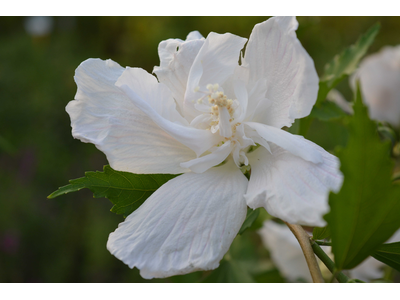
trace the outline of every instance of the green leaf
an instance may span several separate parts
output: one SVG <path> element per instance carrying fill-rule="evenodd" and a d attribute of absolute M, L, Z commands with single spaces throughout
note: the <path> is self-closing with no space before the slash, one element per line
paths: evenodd
<path fill-rule="evenodd" d="M 335 87 L 340 81 L 351 74 L 355 71 L 360 60 L 366 53 L 368 49 L 373 42 L 380 28 L 379 22 L 373 26 L 364 34 L 359 38 L 355 44 L 346 49 L 340 54 L 335 56 L 333 60 L 325 66 L 324 74 L 320 79 L 318 96 L 317 99 L 317 106 L 324 101 L 329 91 Z"/>
<path fill-rule="evenodd" d="M 241 227 L 238 233 L 240 236 L 248 227 L 249 229 L 256 220 L 259 215 L 260 212 L 259 209 L 255 209 L 255 210 L 249 208 L 247 211 L 247 213 L 246 218 Z"/>
<path fill-rule="evenodd" d="M 346 116 L 347 114 L 338 106 L 333 102 L 331 101 L 324 101 L 318 106 L 314 106 L 309 116 L 316 118 L 322 121 L 327 121 L 340 118 Z"/>
<path fill-rule="evenodd" d="M 178 175 L 166 174 L 136 174 L 114 170 L 108 165 L 103 167 L 104 172 L 86 172 L 84 177 L 76 179 L 70 180 L 70 184 L 62 187 L 47 197 L 51 199 L 64 194 L 78 191 L 84 188 L 90 189 L 93 193 L 95 198 L 99 198 L 104 197 L 109 199 L 114 205 L 110 210 L 117 214 L 122 214 L 126 217 L 139 207 L 149 196 L 165 183 Z"/>
<path fill-rule="evenodd" d="M 254 280 L 245 268 L 238 262 L 234 260 L 225 260 L 224 258 L 221 262 L 219 267 L 203 280 L 204 283 L 254 283 Z"/>
<path fill-rule="evenodd" d="M 346 148 L 339 150 L 337 154 L 341 162 L 341 170 L 344 176 L 344 182 L 339 194 L 330 193 L 329 203 L 331 210 L 325 217 L 330 227 L 332 242 L 332 250 L 334 254 L 336 267 L 340 270 L 345 269 L 352 269 L 364 260 L 395 232 L 400 226 L 400 186 L 393 184 L 391 180 L 394 163 L 390 158 L 390 141 L 382 142 L 377 132 L 376 124 L 368 118 L 367 108 L 363 105 L 360 91 L 358 86 L 354 108 L 354 114 L 350 119 L 348 127 L 349 133 L 349 140 Z"/>
<path fill-rule="evenodd" d="M 381 245 L 372 255 L 374 258 L 384 263 L 397 270 L 398 271 L 400 271 L 400 242 L 395 242 L 397 243 L 393 243 L 385 244 Z"/>
<path fill-rule="evenodd" d="M 330 231 L 329 226 L 327 226 L 322 228 L 316 227 L 313 230 L 313 240 L 322 240 L 330 237 Z"/>

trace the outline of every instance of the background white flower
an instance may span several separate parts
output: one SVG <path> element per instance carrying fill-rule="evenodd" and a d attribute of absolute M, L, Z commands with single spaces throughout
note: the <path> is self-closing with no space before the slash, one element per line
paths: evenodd
<path fill-rule="evenodd" d="M 338 169 L 338 159 L 310 141 L 280 129 L 309 114 L 317 96 L 318 79 L 313 62 L 296 37 L 297 21 L 292 17 L 275 17 L 255 26 L 239 66 L 239 55 L 247 40 L 229 33 L 224 34 L 210 33 L 205 40 L 198 32 L 191 32 L 185 41 L 171 38 L 159 44 L 160 66 L 154 68 L 155 77 L 140 68 L 123 68 L 111 60 L 88 59 L 77 68 L 75 78 L 78 88 L 75 99 L 69 103 L 66 109 L 71 118 L 73 137 L 91 143 L 104 152 L 113 169 L 137 173 L 159 173 L 184 174 L 169 181 L 154 193 L 141 207 L 126 218 L 110 236 L 107 246 L 111 253 L 131 267 L 139 267 L 144 278 L 163 277 L 216 268 L 235 237 L 245 218 L 247 205 L 253 208 L 265 207 L 269 213 L 288 222 L 320 226 L 325 225 L 322 216 L 328 211 L 327 196 L 330 190 L 339 191 L 343 178 Z M 240 171 L 241 165 L 251 165 L 250 182 Z M 248 152 L 256 143 L 262 146 L 252 152 Z M 225 161 L 224 165 L 212 168 Z"/>
<path fill-rule="evenodd" d="M 280 224 L 270 220 L 264 222 L 263 227 L 258 231 L 264 245 L 269 250 L 272 259 L 283 276 L 292 282 L 304 280 L 312 283 L 312 279 L 304 255 L 298 242 L 293 234 L 286 225 Z M 365 281 L 369 281 L 383 277 L 383 268 L 385 265 L 372 257 L 369 257 L 354 269 L 346 271 L 350 277 Z M 331 275 L 330 271 L 326 268 L 324 264 L 317 258 L 320 263 L 321 270 L 324 276 L 329 279 Z M 400 229 L 386 242 L 389 243 L 400 241 Z M 321 246 L 322 249 L 332 258 L 331 246 Z"/>
<path fill-rule="evenodd" d="M 355 91 L 356 80 L 360 80 L 361 88 L 364 101 L 369 109 L 370 117 L 375 120 L 388 122 L 397 127 L 400 125 L 400 45 L 395 47 L 387 46 L 377 53 L 365 57 L 360 64 L 359 69 L 350 77 L 350 83 Z"/>

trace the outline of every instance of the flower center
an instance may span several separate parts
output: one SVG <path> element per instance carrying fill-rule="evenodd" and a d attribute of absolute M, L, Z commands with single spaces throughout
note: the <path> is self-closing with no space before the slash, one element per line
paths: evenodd
<path fill-rule="evenodd" d="M 233 158 L 239 168 L 242 164 L 248 165 L 248 160 L 246 156 L 245 151 L 248 147 L 255 144 L 253 140 L 245 136 L 243 123 L 242 125 L 240 115 L 241 111 L 239 101 L 236 99 L 228 99 L 228 98 L 218 84 L 208 84 L 206 87 L 208 91 L 201 91 L 199 86 L 195 90 L 196 92 L 200 92 L 204 94 L 195 104 L 195 108 L 202 113 L 192 120 L 191 125 L 200 128 L 209 130 L 214 134 L 218 134 L 222 137 L 219 143 L 215 145 L 214 150 L 209 150 L 212 152 L 222 146 L 226 147 L 225 143 L 229 142 L 230 147 Z"/>
<path fill-rule="evenodd" d="M 198 103 L 194 106 L 200 111 L 204 113 L 195 119 L 192 125 L 202 124 L 203 128 L 211 130 L 212 133 L 219 131 L 219 134 L 226 139 L 230 139 L 235 133 L 237 124 L 234 123 L 235 117 L 235 112 L 239 105 L 238 101 L 230 99 L 221 91 L 218 84 L 208 84 L 207 87 L 208 92 L 202 92 L 206 95 L 196 101 Z M 206 96 L 209 101 L 204 101 Z"/>

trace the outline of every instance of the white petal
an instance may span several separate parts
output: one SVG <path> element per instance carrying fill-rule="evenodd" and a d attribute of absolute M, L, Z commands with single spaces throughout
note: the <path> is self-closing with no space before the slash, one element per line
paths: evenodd
<path fill-rule="evenodd" d="M 192 171 L 196 173 L 202 173 L 210 168 L 219 164 L 223 162 L 228 156 L 232 150 L 231 143 L 229 140 L 228 142 L 217 148 L 211 153 L 206 155 L 189 161 L 184 163 L 181 163 L 181 167 L 186 169 L 190 169 Z"/>
<path fill-rule="evenodd" d="M 262 23 L 256 25 L 253 30 L 246 48 L 243 66 L 249 69 L 249 84 L 254 83 L 262 78 L 266 80 L 267 84 L 265 98 L 272 102 L 272 106 L 263 113 L 264 120 L 253 120 L 280 128 L 284 126 L 290 126 L 296 118 L 301 118 L 307 116 L 311 111 L 317 97 L 319 79 L 312 60 L 297 38 L 295 33 L 298 23 L 294 17 L 273 17 Z"/>
<path fill-rule="evenodd" d="M 299 280 L 304 280 L 307 282 L 312 282 L 311 275 L 302 251 L 300 245 L 293 234 L 286 225 L 282 225 L 270 220 L 264 222 L 263 227 L 258 232 L 265 247 L 269 250 L 272 260 L 279 270 L 281 274 L 291 282 L 295 282 Z"/>
<path fill-rule="evenodd" d="M 153 73 L 157 75 L 159 81 L 167 85 L 178 105 L 178 109 L 183 113 L 183 103 L 189 72 L 194 60 L 205 40 L 198 31 L 194 31 L 189 34 L 185 42 L 178 39 L 171 39 L 163 41 L 159 44 L 158 50 L 160 58 L 160 67 L 154 67 Z"/>
<path fill-rule="evenodd" d="M 171 180 L 158 189 L 140 208 L 127 217 L 125 221 L 121 223 L 116 231 L 110 234 L 107 246 L 108 250 L 131 268 L 136 267 L 141 270 L 142 277 L 149 279 L 156 277 L 165 277 L 193 272 L 200 270 L 209 270 L 217 268 L 221 259 L 227 251 L 240 228 L 246 216 L 246 206 L 243 195 L 247 185 L 247 179 L 233 163 L 227 164 L 220 167 L 214 168 L 202 174 L 187 173 Z"/>
<path fill-rule="evenodd" d="M 247 192 L 245 196 L 248 205 L 252 208 L 264 207 L 270 214 L 289 223 L 312 226 L 324 226 L 326 222 L 321 217 L 329 211 L 328 200 L 328 196 L 330 191 L 338 192 L 344 179 L 339 170 L 339 160 L 334 156 L 330 154 L 320 147 L 307 140 L 307 142 L 317 151 L 319 151 L 323 159 L 321 163 L 316 164 L 302 159 L 275 145 L 271 145 L 272 154 L 262 147 L 260 147 L 253 152 L 247 154 L 251 167 L 251 175 Z"/>
<path fill-rule="evenodd" d="M 105 153 L 112 168 L 118 170 L 136 173 L 179 173 L 186 172 L 189 170 L 180 167 L 179 163 L 196 157 L 195 153 L 190 149 L 177 141 L 162 130 L 147 116 L 128 99 L 115 84 L 119 76 L 123 73 L 124 69 L 111 60 L 103 61 L 99 59 L 90 59 L 83 62 L 76 70 L 75 79 L 78 89 L 75 99 L 67 104 L 66 109 L 71 119 L 72 133 L 74 137 L 84 142 L 91 143 Z"/>
<path fill-rule="evenodd" d="M 303 138 L 302 136 L 294 135 L 286 131 L 270 126 L 259 123 L 250 122 L 246 122 L 245 124 L 255 130 L 259 136 L 268 142 L 271 142 L 288 151 L 293 154 L 313 163 L 319 163 L 323 161 L 322 155 L 318 148 L 312 143 Z M 246 133 L 247 136 L 252 136 L 252 133 Z"/>
<path fill-rule="evenodd" d="M 355 82 L 359 79 L 364 102 L 368 105 L 370 117 L 375 120 L 388 122 L 397 127 L 400 125 L 400 103 L 399 99 L 400 91 L 400 46 L 394 47 L 385 47 L 377 53 L 366 57 L 360 64 L 359 70 L 350 78 L 351 85 L 355 91 Z"/>
<path fill-rule="evenodd" d="M 220 107 L 218 108 L 219 112 L 219 134 L 224 137 L 226 137 L 228 138 L 232 136 L 232 130 L 230 122 L 230 115 L 226 107 Z"/>
<path fill-rule="evenodd" d="M 235 69 L 238 65 L 239 55 L 240 51 L 243 47 L 247 40 L 247 39 L 236 36 L 229 33 L 223 34 L 219 34 L 212 32 L 207 36 L 204 44 L 196 57 L 190 70 L 184 102 L 184 113 L 186 117 L 190 116 L 193 120 L 199 113 L 195 110 L 193 100 L 194 102 L 204 95 L 194 91 L 197 86 L 204 87 L 209 84 L 219 84 L 220 86 L 233 74 Z"/>
<path fill-rule="evenodd" d="M 119 87 L 123 85 L 128 86 L 130 90 L 134 91 L 137 96 L 146 101 L 157 114 L 169 121 L 187 126 L 188 122 L 180 115 L 176 109 L 176 105 L 170 91 L 167 86 L 161 83 L 158 83 L 157 79 L 146 71 L 140 68 L 133 68 L 127 67 L 115 84 Z"/>
<path fill-rule="evenodd" d="M 145 79 L 148 76 L 154 77 L 149 74 L 145 75 L 144 73 L 140 74 L 133 69 L 129 68 L 124 71 L 115 84 L 116 86 L 120 87 L 135 105 L 139 108 L 157 124 L 162 129 L 178 141 L 196 152 L 197 157 L 219 142 L 220 137 L 213 135 L 210 131 L 184 126 L 177 122 L 175 123 L 164 117 L 170 114 L 162 110 L 164 109 L 157 107 L 153 107 L 158 100 L 150 99 L 155 93 L 148 92 L 153 89 L 157 91 L 163 86 L 156 81 Z M 161 106 L 164 104 L 160 103 L 157 105 Z"/>

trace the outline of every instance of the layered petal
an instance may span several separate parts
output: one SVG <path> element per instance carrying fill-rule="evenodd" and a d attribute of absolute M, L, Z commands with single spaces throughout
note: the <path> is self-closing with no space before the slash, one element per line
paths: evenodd
<path fill-rule="evenodd" d="M 200 270 L 209 270 L 217 268 L 221 259 L 227 251 L 240 228 L 246 216 L 246 206 L 243 196 L 247 186 L 247 179 L 233 163 L 229 162 L 222 166 L 213 168 L 202 174 L 188 173 L 177 177 L 169 181 L 160 188 L 137 210 L 127 217 L 125 221 L 119 225 L 116 231 L 110 234 L 107 246 L 110 252 L 125 263 L 131 268 L 136 267 L 141 270 L 141 276 L 148 279 L 155 277 L 165 277 L 193 272 Z"/>
<path fill-rule="evenodd" d="M 295 135 L 283 130 L 270 126 L 259 123 L 251 122 L 247 122 L 244 124 L 256 131 L 259 136 L 267 142 L 271 142 L 286 150 L 292 154 L 297 156 L 305 160 L 315 163 L 319 163 L 323 161 L 323 157 L 319 148 L 315 147 L 316 145 L 308 141 L 301 136 Z M 251 137 L 254 136 L 254 133 L 247 129 L 246 135 Z"/>
<path fill-rule="evenodd" d="M 247 192 L 245 196 L 248 205 L 252 208 L 264 207 L 270 214 L 289 223 L 312 226 L 324 226 L 326 222 L 321 217 L 328 212 L 328 196 L 330 191 L 338 192 L 343 181 L 343 177 L 339 170 L 339 160 L 334 156 L 330 154 L 320 147 L 307 140 L 303 140 L 309 143 L 309 146 L 320 153 L 323 159 L 320 163 L 314 163 L 303 159 L 276 145 L 271 145 L 271 153 L 261 146 L 253 152 L 247 154 L 251 167 L 251 175 Z"/>
<path fill-rule="evenodd" d="M 204 95 L 195 91 L 197 86 L 205 87 L 209 84 L 216 84 L 223 85 L 226 80 L 233 74 L 235 69 L 238 65 L 240 51 L 243 47 L 247 40 L 229 33 L 219 34 L 211 32 L 207 37 L 203 45 L 195 59 L 189 73 L 185 95 L 184 104 L 184 116 L 190 121 L 198 115 L 198 111 L 194 107 L 195 101 Z"/>
<path fill-rule="evenodd" d="M 160 67 L 154 67 L 153 71 L 157 76 L 159 81 L 167 85 L 178 105 L 178 109 L 183 113 L 183 102 L 186 89 L 187 81 L 190 69 L 200 49 L 203 45 L 205 40 L 198 31 L 192 31 L 187 37 L 186 42 L 178 39 L 169 39 L 160 43 L 158 49 L 160 60 Z"/>
<path fill-rule="evenodd" d="M 66 110 L 70 116 L 73 136 L 83 142 L 95 144 L 106 155 L 111 167 L 117 170 L 138 173 L 168 173 L 175 174 L 189 171 L 183 168 L 179 164 L 184 161 L 190 160 L 196 157 L 195 153 L 189 148 L 180 143 L 164 131 L 136 106 L 115 84 L 125 70 L 112 60 L 103 61 L 99 59 L 90 59 L 83 62 L 76 70 L 75 77 L 78 89 L 75 99 L 67 105 Z M 173 106 L 164 109 L 173 115 Z"/>
<path fill-rule="evenodd" d="M 206 155 L 181 164 L 181 167 L 187 168 L 196 173 L 202 173 L 210 168 L 219 164 L 223 162 L 228 156 L 232 150 L 231 142 L 229 140 L 228 142 L 219 147 L 215 147 L 214 151 Z"/>
<path fill-rule="evenodd" d="M 294 17 L 273 17 L 262 23 L 256 25 L 253 30 L 246 48 L 243 67 L 248 68 L 249 76 L 248 86 L 252 88 L 262 79 L 266 80 L 266 85 L 264 89 L 258 89 L 261 94 L 252 96 L 261 100 L 253 101 L 249 98 L 249 103 L 258 104 L 253 102 L 267 101 L 272 103 L 269 105 L 261 105 L 264 109 L 253 121 L 262 123 L 280 128 L 284 126 L 291 126 L 295 119 L 307 116 L 311 111 L 312 107 L 315 103 L 317 97 L 319 80 L 312 60 L 299 41 L 296 36 L 295 31 L 298 27 L 298 23 Z"/>
<path fill-rule="evenodd" d="M 187 122 L 181 117 L 178 112 L 172 110 L 173 99 L 169 97 L 170 95 L 164 85 L 157 82 L 153 76 L 144 71 L 139 69 L 127 68 L 114 84 L 118 87 L 128 96 L 131 101 L 155 123 L 163 130 L 179 142 L 193 150 L 199 156 L 207 150 L 219 142 L 221 138 L 206 130 L 189 127 L 182 123 Z"/>

